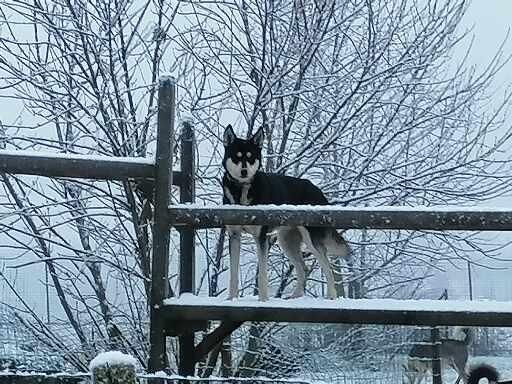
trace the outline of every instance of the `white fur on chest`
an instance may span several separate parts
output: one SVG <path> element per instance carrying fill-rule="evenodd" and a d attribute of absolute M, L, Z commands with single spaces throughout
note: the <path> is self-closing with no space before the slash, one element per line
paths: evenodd
<path fill-rule="evenodd" d="M 242 186 L 240 201 L 236 201 L 234 197 L 228 187 L 224 187 L 224 193 L 228 200 L 232 204 L 249 205 L 253 201 L 248 196 L 249 191 L 250 187 L 250 183 Z M 246 225 L 244 226 L 227 226 L 228 231 L 233 232 L 245 232 L 257 237 L 260 236 L 261 226 L 251 225 Z"/>
<path fill-rule="evenodd" d="M 224 187 L 224 192 L 226 197 L 231 204 L 250 205 L 252 201 L 248 196 L 249 191 L 250 187 L 250 183 L 242 186 L 241 191 L 240 201 L 236 201 L 233 195 L 229 189 L 230 188 Z"/>

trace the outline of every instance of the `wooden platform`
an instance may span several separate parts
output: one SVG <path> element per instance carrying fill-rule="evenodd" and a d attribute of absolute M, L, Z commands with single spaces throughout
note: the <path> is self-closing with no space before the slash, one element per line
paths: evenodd
<path fill-rule="evenodd" d="M 399 300 L 387 299 L 345 299 L 331 300 L 310 298 L 290 299 L 272 299 L 266 302 L 259 302 L 254 296 L 231 301 L 218 298 L 196 296 L 189 294 L 185 294 L 178 298 L 166 299 L 159 311 L 166 320 L 180 322 L 214 320 L 233 322 L 258 321 L 269 322 L 304 323 L 384 324 L 436 326 L 434 325 L 502 327 L 512 327 L 512 302 L 480 301 Z"/>

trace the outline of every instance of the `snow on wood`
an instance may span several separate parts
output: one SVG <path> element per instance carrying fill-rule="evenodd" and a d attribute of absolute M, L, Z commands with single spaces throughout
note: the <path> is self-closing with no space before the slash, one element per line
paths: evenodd
<path fill-rule="evenodd" d="M 451 206 L 429 207 L 396 207 L 392 206 L 370 207 L 317 206 L 270 205 L 248 206 L 235 205 L 203 206 L 196 204 L 181 204 L 168 207 L 172 225 L 191 225 L 199 228 L 212 227 L 221 227 L 227 225 L 266 225 L 275 226 L 284 225 L 329 226 L 338 228 L 355 229 L 369 228 L 374 229 L 449 230 L 512 230 L 512 209 L 491 207 L 459 207 Z"/>
<path fill-rule="evenodd" d="M 264 302 L 259 301 L 257 297 L 252 296 L 230 301 L 225 299 L 184 294 L 177 298 L 165 299 L 162 310 L 166 318 L 177 320 L 216 320 L 249 321 L 305 322 L 316 323 L 314 322 L 366 324 L 427 325 L 505 326 L 512 326 L 512 302 L 484 301 L 464 301 L 373 299 L 345 299 L 329 300 L 305 297 L 296 299 L 274 299 Z"/>
<path fill-rule="evenodd" d="M 149 158 L 141 157 L 122 157 L 99 155 L 90 155 L 66 153 L 48 152 L 24 150 L 0 150 L 0 157 L 6 156 L 11 157 L 19 157 L 21 158 L 28 157 L 40 159 L 46 159 L 50 158 L 55 159 L 63 159 L 79 161 L 80 160 L 100 161 L 113 162 L 124 162 L 136 164 L 154 165 L 155 161 L 153 157 Z"/>
<path fill-rule="evenodd" d="M 161 371 L 150 374 L 139 375 L 139 378 L 146 379 L 155 379 L 153 378 L 165 379 L 174 381 L 187 380 L 191 382 L 210 382 L 214 383 L 218 382 L 253 383 L 273 383 L 308 384 L 326 384 L 325 381 L 310 380 L 301 378 L 288 378 L 278 379 L 262 377 L 246 377 L 248 378 L 240 377 L 220 377 L 212 376 L 205 378 L 191 376 L 169 375 L 162 371 Z"/>
<path fill-rule="evenodd" d="M 107 366 L 112 366 L 116 365 L 129 366 L 136 367 L 137 363 L 136 359 L 130 355 L 123 353 L 119 351 L 109 351 L 98 354 L 90 363 L 89 366 L 89 370 L 92 371 L 96 368 Z"/>
<path fill-rule="evenodd" d="M 147 178 L 154 177 L 154 159 L 149 158 L 129 157 L 114 157 L 94 155 L 82 155 L 62 153 L 49 153 L 33 151 L 14 151 L 2 150 L 0 153 L 0 171 L 10 173 L 36 175 L 55 177 L 75 177 L 97 179 L 113 179 L 118 180 L 130 178 Z"/>
<path fill-rule="evenodd" d="M 191 124 L 193 124 L 194 120 L 194 116 L 189 112 L 182 112 L 180 118 L 179 125 L 182 125 L 186 123 Z"/>
<path fill-rule="evenodd" d="M 175 85 L 176 81 L 176 77 L 171 73 L 164 73 L 159 76 L 159 83 L 161 84 L 168 81 Z"/>

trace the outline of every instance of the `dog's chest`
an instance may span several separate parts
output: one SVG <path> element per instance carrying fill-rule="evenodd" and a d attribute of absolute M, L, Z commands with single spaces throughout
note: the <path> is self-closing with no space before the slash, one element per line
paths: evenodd
<path fill-rule="evenodd" d="M 224 186 L 224 193 L 226 197 L 230 204 L 249 205 L 251 204 L 253 200 L 250 196 L 249 191 L 250 193 L 250 184 L 246 184 L 248 185 L 243 185 L 239 188 L 229 188 L 228 186 Z"/>
<path fill-rule="evenodd" d="M 245 205 L 251 205 L 253 199 L 250 194 L 250 184 L 240 186 L 239 188 L 229 188 L 228 186 L 224 186 L 224 194 L 230 204 Z M 228 230 L 239 231 L 241 230 L 254 236 L 259 236 L 261 228 L 261 226 L 251 225 L 246 225 L 244 226 L 229 226 Z"/>

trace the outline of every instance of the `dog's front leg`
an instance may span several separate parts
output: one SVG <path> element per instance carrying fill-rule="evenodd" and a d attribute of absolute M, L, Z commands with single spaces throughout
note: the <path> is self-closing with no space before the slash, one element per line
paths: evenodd
<path fill-rule="evenodd" d="M 258 264 L 258 285 L 259 301 L 267 301 L 269 297 L 268 288 L 268 261 L 269 245 L 269 241 L 266 230 L 263 227 L 260 231 L 259 235 L 254 235 L 255 240 L 257 248 Z"/>
<path fill-rule="evenodd" d="M 228 299 L 231 300 L 239 297 L 239 280 L 240 258 L 240 252 L 241 232 L 239 228 L 235 227 L 228 227 L 229 243 L 230 265 L 230 275 L 229 292 Z"/>

